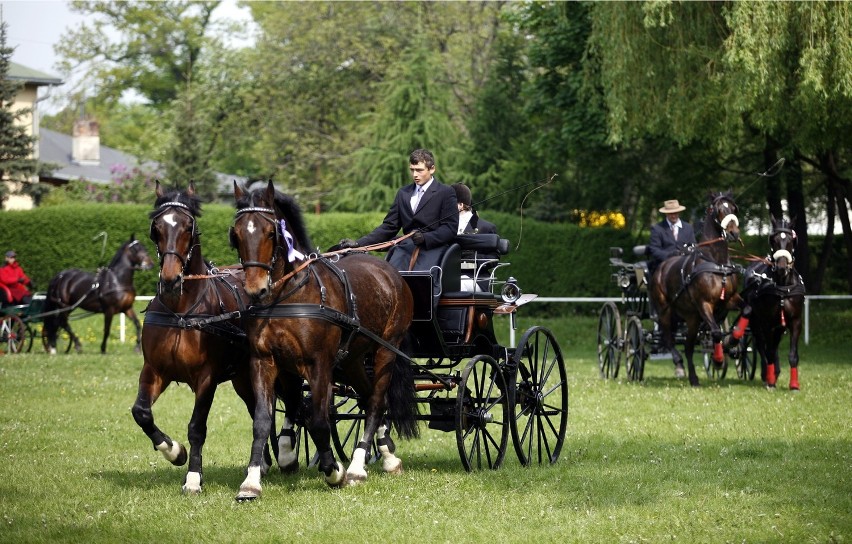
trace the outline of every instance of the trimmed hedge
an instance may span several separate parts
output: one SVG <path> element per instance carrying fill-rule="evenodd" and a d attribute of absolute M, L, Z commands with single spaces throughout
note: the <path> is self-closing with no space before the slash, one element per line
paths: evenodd
<path fill-rule="evenodd" d="M 116 204 L 82 204 L 0 213 L 0 250 L 15 249 L 18 253 L 18 259 L 39 290 L 45 290 L 50 279 L 61 270 L 75 268 L 93 271 L 109 262 L 117 248 L 133 234 L 142 241 L 156 261 L 154 248 L 148 237 L 151 207 L 142 205 Z M 510 214 L 494 213 L 485 215 L 511 243 L 510 253 L 504 259 L 512 264 L 500 270 L 500 278 L 516 277 L 523 291 L 549 297 L 564 296 L 616 296 L 621 292 L 610 281 L 609 247 L 616 246 L 625 248 L 625 260 L 632 260 L 631 246 L 646 242 L 625 232 L 608 228 L 582 228 L 572 224 L 548 224 Z M 368 232 L 382 221 L 383 213 L 330 213 L 319 215 L 306 213 L 305 218 L 314 246 L 322 251 L 346 237 L 356 238 Z M 226 205 L 211 204 L 204 207 L 199 222 L 204 257 L 219 266 L 237 262 L 236 253 L 228 245 L 228 229 L 233 221 L 234 209 Z M 135 280 L 138 294 L 143 295 L 156 293 L 157 268 L 151 271 L 136 273 Z M 746 237 L 745 244 L 750 252 L 761 255 L 767 251 L 765 237 Z M 102 231 L 108 234 L 107 250 L 101 256 L 102 238 L 97 237 Z M 816 237 L 812 237 L 813 247 L 818 247 Z"/>

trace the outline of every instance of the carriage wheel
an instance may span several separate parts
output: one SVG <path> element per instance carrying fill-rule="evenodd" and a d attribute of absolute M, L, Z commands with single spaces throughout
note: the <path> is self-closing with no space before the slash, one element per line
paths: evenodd
<path fill-rule="evenodd" d="M 0 354 L 7 354 L 18 353 L 25 350 L 26 343 L 28 336 L 27 331 L 27 327 L 19 317 L 15 315 L 6 315 L 0 323 Z"/>
<path fill-rule="evenodd" d="M 745 380 L 753 380 L 755 375 L 757 360 L 757 352 L 754 343 L 754 338 L 750 331 L 746 331 L 745 335 L 740 339 L 739 346 L 739 353 L 736 362 L 736 368 L 738 377 Z"/>
<path fill-rule="evenodd" d="M 535 462 L 540 464 L 557 462 L 564 440 L 567 428 L 568 408 L 568 386 L 565 365 L 561 350 L 552 333 L 544 328 L 536 326 L 527 330 L 522 337 L 513 355 L 513 364 L 516 368 L 512 407 L 512 433 L 514 446 L 522 465 L 527 466 Z"/>
<path fill-rule="evenodd" d="M 348 464 L 351 460 L 352 454 L 360 441 L 364 431 L 365 418 L 365 412 L 358 404 L 358 395 L 350 389 L 344 386 L 337 386 L 335 390 L 329 415 L 331 422 L 331 436 L 334 449 L 341 463 Z M 380 460 L 381 456 L 375 438 L 374 438 L 370 453 L 365 462 L 370 463 Z"/>
<path fill-rule="evenodd" d="M 73 346 L 73 342 L 67 332 L 61 329 L 57 330 L 56 347 L 57 353 L 62 353 L 69 354 Z M 37 337 L 41 337 L 42 346 L 45 352 L 49 352 L 49 347 L 47 338 L 43 333 L 43 324 L 38 327 L 33 327 L 33 338 Z"/>
<path fill-rule="evenodd" d="M 602 379 L 614 378 L 618 376 L 621 354 L 621 343 L 622 333 L 619 311 L 613 302 L 606 302 L 602 307 L 600 313 L 597 337 L 598 341 L 598 356 L 600 375 Z"/>
<path fill-rule="evenodd" d="M 22 347 L 22 351 L 29 352 L 31 351 L 33 345 L 34 339 L 37 333 L 36 329 L 26 322 L 24 322 L 26 329 L 26 339 L 24 344 Z"/>
<path fill-rule="evenodd" d="M 293 431 L 296 438 L 295 449 L 296 459 L 303 459 L 306 467 L 311 467 L 317 464 L 317 454 L 311 452 L 311 440 L 304 421 L 304 415 L 310 408 L 310 396 L 304 396 L 300 415 L 299 413 L 290 418 L 293 423 Z M 276 401 L 275 412 L 283 417 L 287 414 L 283 401 L 280 397 L 276 397 Z M 278 435 L 273 437 L 272 444 L 273 452 L 277 459 L 278 453 Z"/>
<path fill-rule="evenodd" d="M 503 370 L 491 356 L 479 355 L 470 360 L 461 374 L 456 401 L 455 423 L 457 444 L 462 463 L 466 471 L 481 470 L 485 468 L 496 469 L 501 466 L 507 449 L 510 423 L 509 418 L 509 395 Z"/>
<path fill-rule="evenodd" d="M 643 330 L 641 321 L 637 316 L 632 316 L 627 320 L 624 345 L 626 373 L 629 381 L 642 381 L 644 373 L 644 366 L 647 355 L 645 347 L 645 334 Z"/>

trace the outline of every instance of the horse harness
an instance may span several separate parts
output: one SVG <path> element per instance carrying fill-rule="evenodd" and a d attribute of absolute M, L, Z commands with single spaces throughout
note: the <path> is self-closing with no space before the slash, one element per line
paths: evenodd
<path fill-rule="evenodd" d="M 673 304 L 688 288 L 694 278 L 701 274 L 707 273 L 711 273 L 722 277 L 722 291 L 720 296 L 720 300 L 725 300 L 727 277 L 738 273 L 742 270 L 741 266 L 728 263 L 717 263 L 712 261 L 706 260 L 696 263 L 699 257 L 708 258 L 699 251 L 693 251 L 693 252 L 681 258 L 680 275 L 681 273 L 681 287 L 672 299 L 669 305 Z"/>

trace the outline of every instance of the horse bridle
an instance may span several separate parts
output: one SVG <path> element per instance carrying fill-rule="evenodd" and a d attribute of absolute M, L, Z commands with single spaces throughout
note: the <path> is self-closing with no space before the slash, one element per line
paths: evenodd
<path fill-rule="evenodd" d="M 720 201 L 730 202 L 736 210 L 736 205 L 726 194 L 715 196 L 711 205 L 713 214 L 714 222 L 720 229 L 722 238 L 726 241 L 728 241 L 728 234 L 727 227 L 732 221 L 738 228 L 739 224 L 739 221 L 735 213 L 727 213 L 722 219 L 718 219 L 720 214 L 718 209 Z"/>
<path fill-rule="evenodd" d="M 240 256 L 240 262 L 243 268 L 256 267 L 266 270 L 267 274 L 267 281 L 268 285 L 272 285 L 272 273 L 277 262 L 278 254 L 282 247 L 280 240 L 280 236 L 278 225 L 276 221 L 275 210 L 263 207 L 247 207 L 236 211 L 234 225 L 244 216 L 249 213 L 257 213 L 263 219 L 272 223 L 275 236 L 274 243 L 274 247 L 270 264 L 268 264 L 258 261 L 243 261 Z M 229 240 L 232 247 L 237 250 L 237 246 L 234 226 L 229 229 Z"/>
<path fill-rule="evenodd" d="M 786 226 L 782 223 L 782 226 L 774 228 L 770 236 L 770 247 L 773 251 L 771 256 L 772 260 L 772 266 L 777 269 L 777 262 L 782 258 L 787 258 L 787 264 L 786 268 L 789 269 L 793 267 L 795 258 L 794 255 L 796 242 L 797 238 L 794 230 Z M 792 241 L 792 251 L 782 248 L 775 250 L 772 242 L 777 234 L 780 234 L 782 238 L 789 236 Z"/>
<path fill-rule="evenodd" d="M 170 201 L 164 203 L 159 206 L 158 211 L 152 218 L 150 232 L 149 236 L 156 244 L 160 268 L 162 268 L 164 258 L 168 255 L 174 255 L 181 263 L 181 268 L 180 279 L 184 276 L 185 270 L 191 259 L 193 251 L 196 245 L 196 238 L 201 235 L 197 230 L 197 224 L 189 206 L 180 202 L 174 201 Z M 178 211 L 190 219 L 192 226 L 190 247 L 188 252 L 185 256 L 177 252 L 175 249 L 167 247 L 162 253 L 160 250 L 159 245 L 154 238 L 154 221 L 158 219 L 165 214 L 168 208 L 177 208 Z"/>

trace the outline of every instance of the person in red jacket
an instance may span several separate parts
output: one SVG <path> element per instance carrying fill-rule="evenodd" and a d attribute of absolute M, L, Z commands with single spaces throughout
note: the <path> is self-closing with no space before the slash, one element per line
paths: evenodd
<path fill-rule="evenodd" d="M 27 304 L 31 301 L 32 295 L 28 287 L 31 287 L 31 280 L 25 273 L 20 265 L 16 260 L 16 252 L 12 250 L 6 252 L 5 257 L 5 264 L 0 267 L 0 283 L 4 287 L 0 287 L 0 300 L 4 304 Z"/>

